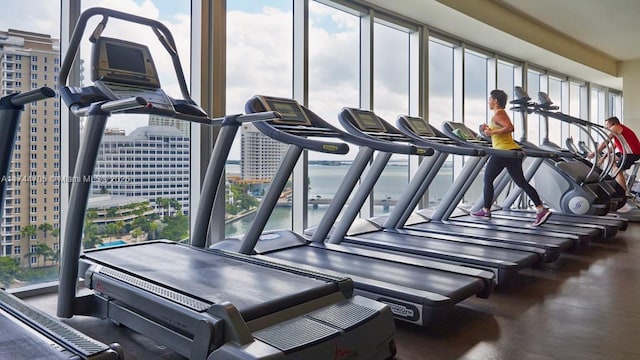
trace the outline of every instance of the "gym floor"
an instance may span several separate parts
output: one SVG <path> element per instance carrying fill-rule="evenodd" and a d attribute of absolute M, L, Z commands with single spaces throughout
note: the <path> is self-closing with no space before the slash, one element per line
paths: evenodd
<path fill-rule="evenodd" d="M 405 360 L 450 359 L 585 359 L 640 359 L 640 343 L 638 333 L 640 324 L 640 224 L 630 224 L 629 228 L 606 242 L 594 243 L 591 248 L 581 253 L 565 253 L 558 262 L 544 269 L 526 270 L 507 288 L 498 288 L 489 299 L 470 299 L 462 303 L 446 324 L 438 328 L 426 329 L 398 322 L 396 339 L 398 347 L 397 359 Z M 141 335 L 113 325 L 106 321 L 85 317 L 75 317 L 64 321 L 104 343 L 118 342 L 123 346 L 127 359 L 182 359 L 182 357 Z M 25 300 L 50 313 L 55 314 L 56 294 L 50 294 Z"/>

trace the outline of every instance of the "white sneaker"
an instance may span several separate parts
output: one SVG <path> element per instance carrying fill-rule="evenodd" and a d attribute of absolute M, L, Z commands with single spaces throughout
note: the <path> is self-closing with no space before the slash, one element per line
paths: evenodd
<path fill-rule="evenodd" d="M 626 213 L 632 210 L 633 208 L 633 207 L 626 203 L 623 206 L 616 211 L 619 213 Z"/>

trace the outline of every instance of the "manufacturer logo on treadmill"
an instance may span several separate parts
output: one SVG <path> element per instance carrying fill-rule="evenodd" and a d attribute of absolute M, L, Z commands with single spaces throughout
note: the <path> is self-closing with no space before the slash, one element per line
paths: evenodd
<path fill-rule="evenodd" d="M 335 145 L 327 144 L 325 144 L 321 147 L 326 150 L 329 151 L 334 152 L 338 150 L 338 147 Z"/>
<path fill-rule="evenodd" d="M 387 304 L 394 316 L 403 318 L 409 321 L 416 321 L 419 319 L 420 315 L 418 308 L 412 304 L 400 302 L 386 298 L 378 298 L 377 301 Z"/>

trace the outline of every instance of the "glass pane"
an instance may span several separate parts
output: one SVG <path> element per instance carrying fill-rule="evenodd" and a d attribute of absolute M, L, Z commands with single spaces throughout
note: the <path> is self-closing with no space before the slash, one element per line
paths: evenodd
<path fill-rule="evenodd" d="M 567 133 L 567 124 L 556 119 L 550 118 L 549 121 L 548 135 L 548 140 L 555 145 L 560 146 L 563 144 L 563 135 Z M 559 111 L 564 112 L 566 107 L 564 102 L 562 82 L 560 79 L 549 77 L 549 89 L 548 94 L 552 101 L 559 107 Z"/>
<path fill-rule="evenodd" d="M 497 65 L 497 88 L 505 91 L 508 96 L 508 102 L 513 100 L 515 92 L 514 90 L 515 86 L 520 84 L 520 80 L 516 78 L 516 65 L 509 63 L 499 61 Z M 514 125 L 514 131 L 513 133 L 514 139 L 522 139 L 524 132 L 523 126 L 525 113 L 518 113 L 510 110 L 509 114 Z M 509 102 L 506 107 L 508 112 L 511 106 Z"/>
<path fill-rule="evenodd" d="M 0 287 L 9 288 L 28 285 L 57 279 L 59 274 L 60 226 L 60 114 L 61 100 L 57 97 L 25 104 L 15 138 L 15 143 L 0 144 L 3 152 L 13 151 L 9 174 L 0 174 L 6 185 L 5 200 L 2 209 L 0 260 Z M 5 3 L 0 14 L 0 85 L 1 96 L 22 92 L 45 86 L 55 89 L 60 65 L 60 1 L 27 1 Z"/>
<path fill-rule="evenodd" d="M 454 84 L 454 55 L 453 46 L 436 41 L 429 40 L 429 111 L 428 120 L 431 125 L 441 130 L 443 121 L 453 121 L 453 110 L 454 102 L 453 98 Z M 447 192 L 453 181 L 453 157 L 449 157 L 439 171 L 428 191 L 429 197 L 429 206 L 435 206 L 439 204 L 441 200 Z"/>
<path fill-rule="evenodd" d="M 408 32 L 401 31 L 375 22 L 374 30 L 374 110 L 376 114 L 394 126 L 398 115 L 409 114 L 409 105 L 410 101 L 409 94 L 409 36 Z M 402 184 L 408 184 L 408 155 L 394 155 L 380 176 L 374 188 L 374 215 L 380 215 L 384 213 L 388 213 L 401 194 L 403 188 Z"/>
<path fill-rule="evenodd" d="M 531 142 L 535 144 L 541 144 L 542 140 L 541 132 L 543 128 L 541 123 L 544 121 L 543 117 L 537 114 L 533 113 L 527 116 L 528 122 L 528 137 Z M 531 97 L 534 102 L 539 102 L 538 98 L 538 94 L 541 89 L 541 79 L 542 75 L 537 72 L 529 70 L 527 75 L 528 77 L 527 86 L 527 90 L 529 97 Z"/>
<path fill-rule="evenodd" d="M 464 120 L 466 125 L 472 130 L 477 132 L 480 124 L 485 123 L 487 118 L 487 102 L 488 98 L 487 87 L 488 78 L 487 71 L 488 62 L 486 57 L 470 51 L 465 51 L 464 72 Z M 482 193 L 482 173 L 474 181 L 465 195 L 464 201 L 475 201 Z"/>
<path fill-rule="evenodd" d="M 244 113 L 244 105 L 252 97 L 258 94 L 262 95 L 292 97 L 293 18 L 291 1 L 273 0 L 269 1 L 235 0 L 227 2 L 227 76 L 226 109 L 227 113 Z M 250 124 L 245 124 L 238 133 L 228 159 L 226 169 L 227 190 L 226 207 L 226 235 L 231 236 L 244 234 L 253 220 L 261 196 L 265 193 L 287 147 L 265 136 Z M 291 229 L 291 206 L 279 206 L 273 212 L 265 229 Z M 281 200 L 286 205 L 286 194 Z"/>
<path fill-rule="evenodd" d="M 152 115 L 118 114 L 109 119 L 100 146 L 86 215 L 83 241 L 85 248 L 100 247 L 157 239 L 167 239 L 175 241 L 186 241 L 189 236 L 189 192 L 190 126 L 188 122 Z M 109 8 L 159 21 L 169 28 L 176 43 L 185 78 L 190 79 L 190 1 L 175 1 L 177 2 L 141 3 L 112 2 Z M 176 74 L 172 65 L 170 56 L 149 27 L 116 19 L 110 19 L 102 36 L 120 39 L 148 46 L 157 68 L 162 89 L 171 97 L 182 99 Z M 91 85 L 91 45 L 85 40 L 81 44 L 81 58 L 84 64 L 83 86 Z M 85 39 L 101 19 L 100 15 L 89 19 L 85 32 Z M 95 1 L 82 1 L 82 10 L 95 6 Z M 84 127 L 86 119 L 81 119 L 81 133 Z"/>
<path fill-rule="evenodd" d="M 309 108 L 326 121 L 340 128 L 337 116 L 343 107 L 359 107 L 359 64 L 360 18 L 317 2 L 311 2 L 309 10 L 310 17 L 309 38 Z M 350 146 L 350 152 L 346 155 L 334 155 L 309 152 L 308 172 L 310 204 L 308 210 L 308 226 L 317 225 L 322 217 L 341 182 L 358 150 L 357 146 Z"/>

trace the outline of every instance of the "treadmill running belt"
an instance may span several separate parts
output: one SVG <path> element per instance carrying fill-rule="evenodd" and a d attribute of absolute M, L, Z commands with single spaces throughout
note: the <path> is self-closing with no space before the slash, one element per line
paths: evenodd
<path fill-rule="evenodd" d="M 208 251 L 171 243 L 143 243 L 134 245 L 86 252 L 83 256 L 83 260 L 88 260 L 132 275 L 208 302 L 213 304 L 227 301 L 231 303 L 242 313 L 270 303 L 275 309 L 277 304 L 294 304 L 337 292 L 337 287 L 335 282 L 308 277 L 215 254 Z"/>
<path fill-rule="evenodd" d="M 18 360 L 22 359 L 35 360 L 68 359 L 73 355 L 50 340 L 39 334 L 22 323 L 14 320 L 0 308 L 0 358 L 5 359 Z"/>

